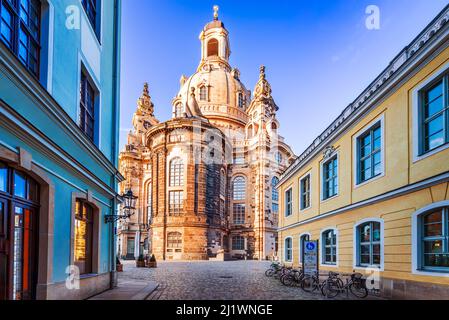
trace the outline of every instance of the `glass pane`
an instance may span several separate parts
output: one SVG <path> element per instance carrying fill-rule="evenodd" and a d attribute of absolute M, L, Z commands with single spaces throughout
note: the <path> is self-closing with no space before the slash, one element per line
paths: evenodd
<path fill-rule="evenodd" d="M 363 138 L 362 137 L 361 144 L 361 157 L 365 157 L 371 153 L 371 136 L 369 135 Z"/>
<path fill-rule="evenodd" d="M 424 236 L 427 237 L 442 236 L 443 230 L 442 212 L 440 211 L 441 212 L 436 212 L 429 214 L 427 214 L 424 218 Z"/>
<path fill-rule="evenodd" d="M 373 264 L 376 265 L 380 265 L 381 263 L 380 254 L 373 254 Z"/>
<path fill-rule="evenodd" d="M 380 223 L 375 222 L 374 224 L 373 222 L 373 241 L 375 242 L 379 242 L 381 241 L 380 228 Z"/>
<path fill-rule="evenodd" d="M 361 245 L 360 247 L 360 251 L 361 255 L 369 255 L 370 253 L 370 246 L 368 245 Z"/>
<path fill-rule="evenodd" d="M 7 167 L 0 163 L 0 191 L 7 192 Z"/>
<path fill-rule="evenodd" d="M 429 118 L 443 110 L 443 98 L 441 95 L 440 97 L 430 103 L 426 106 L 425 113 L 425 117 L 426 119 Z"/>
<path fill-rule="evenodd" d="M 445 267 L 445 268 L 449 267 L 449 254 L 425 254 L 424 257 L 424 263 L 426 267 Z"/>
<path fill-rule="evenodd" d="M 1 18 L 0 22 L 1 28 L 1 33 L 2 37 L 9 46 L 11 46 L 12 40 L 12 27 L 13 21 L 12 14 L 6 8 L 2 3 L 1 10 Z"/>
<path fill-rule="evenodd" d="M 370 233 L 371 227 L 370 229 L 370 224 L 366 224 L 360 227 L 360 241 L 363 242 L 369 242 L 370 240 Z"/>
<path fill-rule="evenodd" d="M 364 264 L 369 265 L 370 263 L 370 257 L 371 256 L 362 254 L 360 258 L 360 263 L 366 265 Z"/>
<path fill-rule="evenodd" d="M 425 254 L 429 254 L 442 253 L 443 251 L 443 244 L 442 240 L 438 240 L 434 241 L 425 241 L 424 244 L 424 252 Z"/>
<path fill-rule="evenodd" d="M 445 143 L 444 130 L 444 120 L 443 116 L 440 116 L 425 125 L 425 134 L 426 138 L 425 145 L 426 150 L 431 150 L 440 146 L 444 144 Z"/>
<path fill-rule="evenodd" d="M 14 195 L 21 198 L 26 198 L 26 176 L 18 172 L 15 172 L 14 177 Z"/>

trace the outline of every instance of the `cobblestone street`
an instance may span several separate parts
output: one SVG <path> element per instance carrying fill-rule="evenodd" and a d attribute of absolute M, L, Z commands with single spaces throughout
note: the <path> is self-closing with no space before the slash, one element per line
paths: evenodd
<path fill-rule="evenodd" d="M 136 268 L 134 262 L 125 262 L 124 271 L 120 276 L 120 281 L 137 280 L 154 281 L 159 283 L 159 288 L 147 299 L 174 300 L 285 300 L 326 299 L 318 294 L 307 294 L 299 288 L 291 288 L 283 286 L 277 279 L 268 278 L 263 274 L 269 266 L 270 262 L 248 261 L 212 262 L 158 262 L 158 269 Z M 344 295 L 339 299 L 347 297 Z"/>

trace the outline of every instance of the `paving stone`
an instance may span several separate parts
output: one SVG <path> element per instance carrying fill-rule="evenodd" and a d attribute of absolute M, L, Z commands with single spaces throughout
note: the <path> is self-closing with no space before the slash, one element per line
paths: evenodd
<path fill-rule="evenodd" d="M 284 286 L 277 279 L 265 277 L 264 272 L 269 266 L 270 262 L 246 261 L 212 262 L 208 261 L 190 262 L 176 262 L 158 262 L 158 268 L 154 269 L 142 268 L 136 268 L 134 262 L 125 262 L 124 272 L 119 275 L 121 281 L 128 281 L 133 280 L 158 282 L 159 286 L 148 298 L 154 300 L 273 300 L 320 300 L 327 299 L 319 294 L 309 294 L 296 287 L 292 288 Z M 337 299 L 347 299 L 346 295 L 340 295 Z"/>

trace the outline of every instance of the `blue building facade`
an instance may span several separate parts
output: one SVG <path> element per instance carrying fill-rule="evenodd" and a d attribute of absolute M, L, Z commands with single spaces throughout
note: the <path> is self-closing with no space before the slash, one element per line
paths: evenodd
<path fill-rule="evenodd" d="M 105 215 L 115 215 L 118 202 L 117 185 L 123 178 L 117 170 L 119 126 L 119 81 L 121 0 L 0 0 L 0 266 L 0 299 L 84 299 L 110 288 L 115 279 L 115 225 L 105 222 Z"/>

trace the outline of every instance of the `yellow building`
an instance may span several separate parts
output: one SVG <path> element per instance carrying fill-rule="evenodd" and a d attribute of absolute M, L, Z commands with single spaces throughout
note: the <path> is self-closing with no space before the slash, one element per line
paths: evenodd
<path fill-rule="evenodd" d="M 280 206 L 279 244 L 283 262 L 297 266 L 301 264 L 304 240 L 319 240 L 319 267 L 321 271 L 356 272 L 371 274 L 372 270 L 380 271 L 380 291 L 383 296 L 393 298 L 449 298 L 449 22 L 449 5 L 432 22 L 412 43 L 403 50 L 375 80 L 311 145 L 284 173 L 279 184 Z"/>

